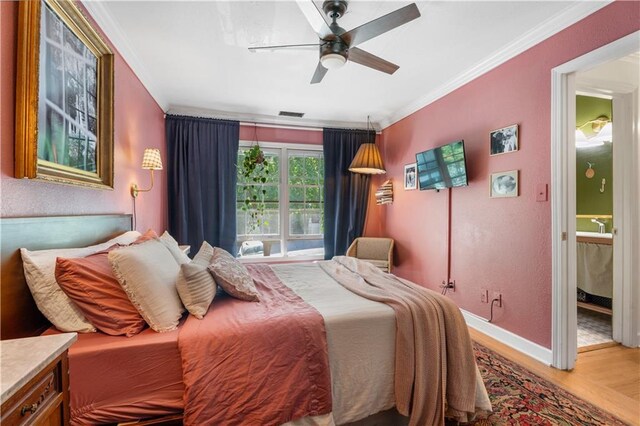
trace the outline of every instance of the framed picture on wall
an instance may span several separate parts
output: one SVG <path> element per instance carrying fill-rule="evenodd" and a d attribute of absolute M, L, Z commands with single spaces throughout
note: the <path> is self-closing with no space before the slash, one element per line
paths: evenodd
<path fill-rule="evenodd" d="M 415 190 L 417 187 L 417 168 L 416 163 L 411 163 L 413 164 L 408 164 L 404 166 L 404 190 Z"/>
<path fill-rule="evenodd" d="M 114 54 L 73 2 L 64 0 L 21 1 L 19 7 L 18 32 L 15 160 L 15 177 L 37 179 L 67 184 L 109 189 L 113 188 L 113 136 Z"/>
<path fill-rule="evenodd" d="M 495 130 L 490 133 L 490 155 L 496 155 L 518 151 L 519 147 L 518 138 L 518 125 L 515 124 L 510 126 Z"/>
<path fill-rule="evenodd" d="M 510 171 L 491 173 L 490 186 L 490 197 L 494 198 L 518 197 L 519 184 L 518 180 L 519 176 L 518 170 L 514 170 Z"/>

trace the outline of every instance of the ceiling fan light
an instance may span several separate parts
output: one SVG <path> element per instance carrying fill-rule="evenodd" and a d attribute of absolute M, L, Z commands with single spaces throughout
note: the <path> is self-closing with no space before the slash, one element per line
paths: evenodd
<path fill-rule="evenodd" d="M 347 59 L 343 56 L 339 54 L 335 53 L 330 53 L 322 56 L 320 60 L 322 66 L 329 70 L 334 69 L 340 68 L 345 64 Z"/>

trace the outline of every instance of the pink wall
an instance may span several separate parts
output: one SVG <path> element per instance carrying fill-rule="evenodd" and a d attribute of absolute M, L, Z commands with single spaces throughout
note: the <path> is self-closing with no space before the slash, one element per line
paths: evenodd
<path fill-rule="evenodd" d="M 269 127 L 257 126 L 257 129 L 250 125 L 242 125 L 240 128 L 240 140 L 253 141 L 257 138 L 259 142 L 273 142 L 294 143 L 305 144 L 322 145 L 323 141 L 323 135 L 322 131 L 317 131 L 301 129 L 285 129 Z"/>
<path fill-rule="evenodd" d="M 456 292 L 450 296 L 461 308 L 485 317 L 489 316 L 489 305 L 480 303 L 480 288 L 503 292 L 504 307 L 496 310 L 495 324 L 550 349 L 551 343 L 551 202 L 535 202 L 535 187 L 539 184 L 550 184 L 550 115 L 551 69 L 572 59 L 640 29 L 640 9 L 637 2 L 615 2 L 448 95 L 427 106 L 383 131 L 383 148 L 388 174 L 396 183 L 394 205 L 387 206 L 377 219 L 384 221 L 384 233 L 396 240 L 397 274 L 434 289 L 446 278 L 446 250 L 447 192 L 401 190 L 403 166 L 415 161 L 415 153 L 460 139 L 465 139 L 469 186 L 452 190 L 452 279 L 456 280 Z M 489 157 L 489 131 L 516 123 L 520 125 L 519 152 Z M 489 199 L 489 179 L 491 172 L 520 170 L 520 196 L 516 198 Z"/>
<path fill-rule="evenodd" d="M 0 104 L 1 158 L 0 162 L 1 176 L 0 215 L 4 217 L 120 213 L 132 213 L 132 198 L 129 192 L 130 183 L 136 182 L 143 187 L 149 186 L 149 172 L 140 168 L 144 148 L 151 147 L 159 148 L 165 161 L 164 113 L 120 55 L 115 53 L 115 138 L 115 182 L 113 191 L 86 189 L 31 180 L 21 180 L 13 178 L 14 168 L 14 115 L 16 71 L 18 2 L 2 2 L 0 4 L 1 18 L 1 99 Z M 137 200 L 137 230 L 154 229 L 161 233 L 166 227 L 167 205 L 166 172 L 156 172 L 156 184 L 152 192 L 140 195 Z"/>

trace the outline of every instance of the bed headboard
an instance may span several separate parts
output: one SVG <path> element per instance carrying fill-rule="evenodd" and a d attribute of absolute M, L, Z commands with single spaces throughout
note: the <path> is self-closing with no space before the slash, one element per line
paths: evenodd
<path fill-rule="evenodd" d="M 38 335 L 50 325 L 37 308 L 25 281 L 19 249 L 23 247 L 31 250 L 82 247 L 102 242 L 131 229 L 131 215 L 118 214 L 120 215 L 96 215 L 40 217 L 0 218 L 1 272 L 0 299 L 0 340 Z"/>

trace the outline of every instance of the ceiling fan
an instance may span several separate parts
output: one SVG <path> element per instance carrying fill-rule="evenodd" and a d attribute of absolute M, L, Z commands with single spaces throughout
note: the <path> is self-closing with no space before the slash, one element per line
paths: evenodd
<path fill-rule="evenodd" d="M 320 83 L 328 70 L 341 67 L 348 60 L 391 75 L 400 67 L 355 46 L 420 17 L 420 13 L 415 3 L 406 6 L 348 31 L 338 25 L 337 20 L 344 15 L 348 7 L 348 2 L 344 0 L 324 0 L 321 12 L 312 0 L 297 0 L 297 4 L 319 37 L 319 43 L 307 44 L 249 47 L 249 51 L 300 48 L 319 48 L 320 59 L 310 84 Z"/>

